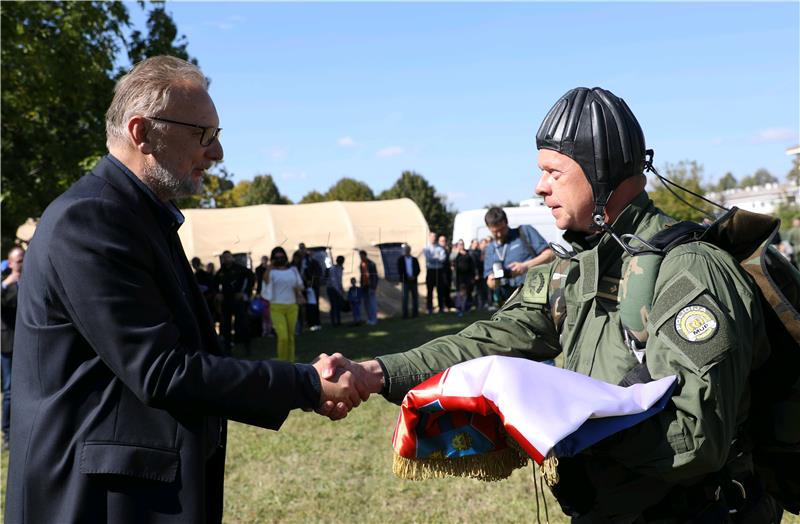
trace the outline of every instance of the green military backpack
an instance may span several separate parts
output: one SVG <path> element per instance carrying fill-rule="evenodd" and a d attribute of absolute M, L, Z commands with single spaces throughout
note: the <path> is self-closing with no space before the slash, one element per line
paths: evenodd
<path fill-rule="evenodd" d="M 800 312 L 800 272 L 770 244 L 781 223 L 775 218 L 734 208 L 708 227 L 691 222 L 680 222 L 656 234 L 642 254 L 659 254 L 663 256 L 641 257 L 641 265 L 658 265 L 665 254 L 676 246 L 695 241 L 707 242 L 730 253 L 753 279 L 759 288 L 771 350 L 769 358 L 751 373 L 752 407 L 746 430 L 757 474 L 764 481 L 766 490 L 780 502 L 786 510 L 796 514 L 800 513 Z M 624 325 L 626 340 L 641 332 L 642 306 L 649 308 L 655 283 L 653 279 L 642 283 L 628 282 L 628 295 L 620 304 L 620 314 Z"/>

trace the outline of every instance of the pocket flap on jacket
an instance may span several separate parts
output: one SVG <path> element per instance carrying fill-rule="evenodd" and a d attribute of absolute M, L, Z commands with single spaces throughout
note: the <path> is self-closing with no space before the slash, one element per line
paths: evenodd
<path fill-rule="evenodd" d="M 179 454 L 176 449 L 166 448 L 159 448 L 115 442 L 84 442 L 80 463 L 80 472 L 86 474 L 107 474 L 131 476 L 138 478 L 163 482 L 175 482 L 179 461 Z"/>

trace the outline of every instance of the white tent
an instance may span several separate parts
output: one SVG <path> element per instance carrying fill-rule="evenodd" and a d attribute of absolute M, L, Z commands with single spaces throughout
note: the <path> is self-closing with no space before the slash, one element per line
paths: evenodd
<path fill-rule="evenodd" d="M 376 264 L 381 281 L 378 291 L 379 312 L 384 315 L 393 315 L 400 311 L 400 293 L 396 286 L 385 280 L 386 273 L 381 252 L 381 245 L 404 243 L 410 245 L 414 256 L 420 257 L 427 240 L 428 225 L 418 206 L 410 198 L 362 202 L 346 202 L 338 201 L 292 205 L 262 205 L 216 209 L 183 209 L 186 220 L 178 232 L 188 258 L 198 257 L 205 263 L 212 262 L 219 268 L 219 256 L 225 250 L 248 255 L 255 265 L 276 246 L 282 246 L 290 257 L 302 241 L 309 248 L 330 247 L 334 258 L 339 255 L 346 256 L 343 282 L 346 291 L 351 277 L 359 278 L 358 251 L 363 249 Z M 37 223 L 31 219 L 18 229 L 17 234 L 20 240 L 29 241 Z M 424 293 L 425 265 L 421 259 L 420 292 Z M 322 308 L 327 308 L 323 289 Z"/>
<path fill-rule="evenodd" d="M 219 267 L 219 255 L 224 251 L 249 254 L 254 264 L 258 264 L 262 255 L 269 255 L 274 246 L 282 246 L 290 257 L 301 241 L 308 247 L 330 247 L 334 258 L 339 255 L 345 256 L 343 285 L 348 289 L 350 276 L 359 277 L 358 250 L 365 250 L 377 266 L 381 282 L 378 292 L 379 308 L 382 314 L 393 315 L 399 311 L 399 290 L 384 279 L 386 273 L 379 246 L 383 244 L 406 243 L 411 246 L 413 255 L 420 256 L 427 239 L 428 225 L 418 206 L 411 199 L 402 199 L 364 202 L 343 202 L 339 201 L 292 205 L 263 205 L 218 209 L 192 209 L 182 210 L 187 219 L 178 232 L 189 259 L 198 256 L 204 263 L 213 262 Z M 423 271 L 419 281 L 424 283 L 424 263 L 420 263 Z"/>

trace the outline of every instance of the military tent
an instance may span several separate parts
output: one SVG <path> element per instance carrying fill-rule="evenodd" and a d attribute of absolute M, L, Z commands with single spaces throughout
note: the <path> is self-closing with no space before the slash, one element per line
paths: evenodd
<path fill-rule="evenodd" d="M 402 243 L 410 244 L 413 255 L 420 257 L 422 272 L 419 282 L 424 283 L 424 263 L 421 255 L 427 238 L 428 226 L 423 214 L 411 199 L 404 199 L 360 202 L 346 202 L 338 201 L 292 205 L 262 205 L 217 209 L 183 209 L 186 221 L 178 231 L 188 258 L 198 256 L 204 263 L 213 262 L 219 267 L 219 256 L 224 250 L 249 255 L 254 266 L 276 246 L 283 246 L 290 257 L 301 241 L 324 261 L 325 247 L 330 247 L 333 258 L 339 255 L 345 256 L 343 287 L 348 290 L 350 276 L 359 277 L 358 250 L 364 249 L 377 266 L 381 282 L 378 292 L 379 309 L 382 315 L 394 315 L 400 311 L 399 290 L 390 281 L 396 279 L 395 263 Z M 323 310 L 328 307 L 323 299 Z"/>

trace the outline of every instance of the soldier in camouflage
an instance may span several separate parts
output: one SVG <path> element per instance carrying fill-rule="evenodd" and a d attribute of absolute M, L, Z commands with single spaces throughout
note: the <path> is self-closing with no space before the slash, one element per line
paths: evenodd
<path fill-rule="evenodd" d="M 359 375 L 366 388 L 399 403 L 407 391 L 434 374 L 463 361 L 487 355 L 502 355 L 542 361 L 562 354 L 563 367 L 609 383 L 626 385 L 677 374 L 678 380 L 672 401 L 662 413 L 599 443 L 573 459 L 559 460 L 560 483 L 553 488 L 564 510 L 577 522 L 780 522 L 781 508 L 760 488 L 739 432 L 751 409 L 748 379 L 752 368 L 765 359 L 769 351 L 762 310 L 753 282 L 729 253 L 704 242 L 685 243 L 662 256 L 655 254 L 635 255 L 653 235 L 676 222 L 657 209 L 644 191 L 648 158 L 640 125 L 624 101 L 606 90 L 579 88 L 569 91 L 550 110 L 537 134 L 538 164 L 542 174 L 536 187 L 572 248 L 560 248 L 556 261 L 529 270 L 524 284 L 490 320 L 476 322 L 459 333 L 435 339 L 420 347 L 358 364 L 343 364 Z"/>

